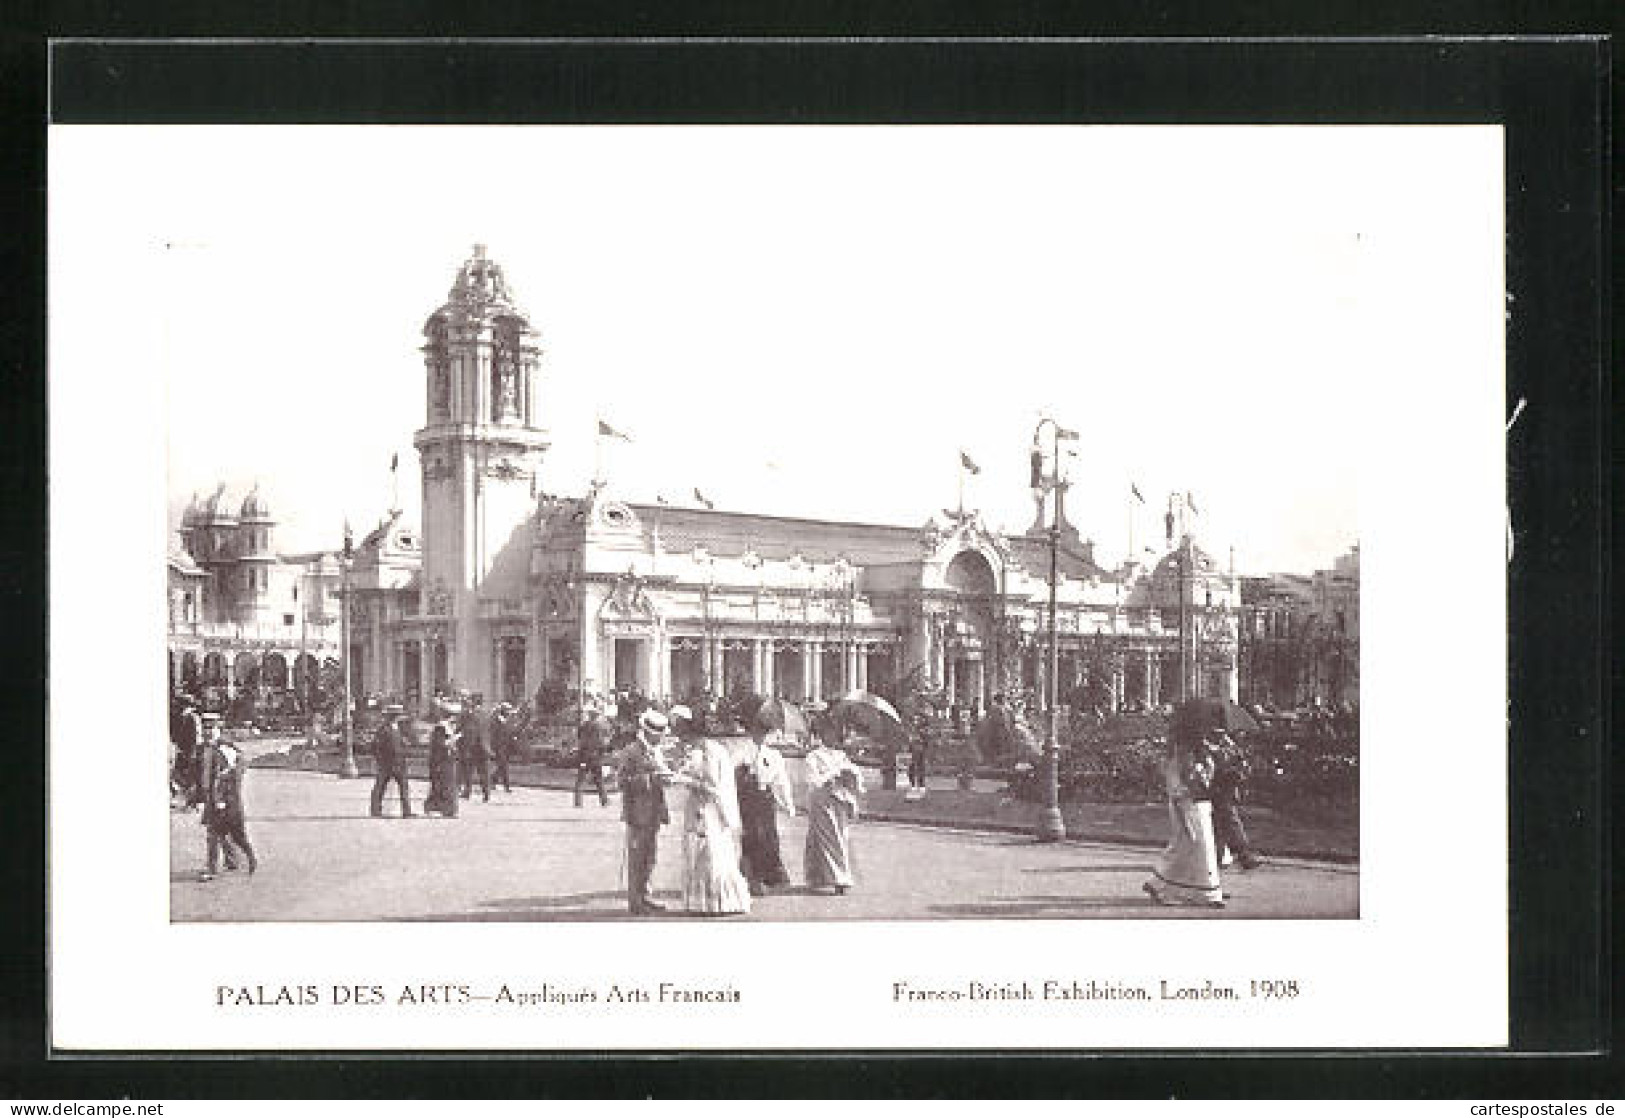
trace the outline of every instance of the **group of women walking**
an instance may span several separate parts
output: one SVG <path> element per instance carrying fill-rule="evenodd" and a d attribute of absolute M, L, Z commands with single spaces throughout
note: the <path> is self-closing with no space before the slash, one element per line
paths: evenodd
<path fill-rule="evenodd" d="M 749 913 L 752 898 L 791 884 L 781 851 L 778 815 L 795 816 L 797 808 L 785 760 L 767 741 L 783 725 L 773 707 L 763 707 L 750 717 L 751 740 L 739 759 L 726 746 L 705 737 L 702 719 L 682 706 L 668 713 L 686 753 L 671 782 L 686 793 L 680 813 L 683 838 L 683 908 L 705 916 Z M 860 771 L 834 741 L 822 740 L 806 757 L 808 827 L 803 861 L 807 886 L 843 895 L 854 885 L 850 836 L 863 786 Z"/>

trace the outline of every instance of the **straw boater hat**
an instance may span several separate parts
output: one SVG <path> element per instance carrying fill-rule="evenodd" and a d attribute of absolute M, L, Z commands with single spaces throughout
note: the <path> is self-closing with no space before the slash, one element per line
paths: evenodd
<path fill-rule="evenodd" d="M 639 717 L 639 727 L 651 733 L 660 734 L 666 732 L 670 724 L 667 716 L 654 709 L 647 709 Z"/>
<path fill-rule="evenodd" d="M 381 712 L 385 717 L 398 717 L 405 714 L 405 708 L 401 703 L 395 702 L 391 702 L 384 705 Z"/>

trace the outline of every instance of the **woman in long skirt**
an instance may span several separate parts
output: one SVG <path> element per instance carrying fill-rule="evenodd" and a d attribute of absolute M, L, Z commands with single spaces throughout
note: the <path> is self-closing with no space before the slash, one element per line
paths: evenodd
<path fill-rule="evenodd" d="M 772 707 L 761 707 L 751 718 L 752 743 L 745 759 L 734 771 L 741 824 L 741 867 L 752 895 L 762 896 L 767 889 L 787 886 L 790 880 L 782 859 L 776 814 L 781 810 L 792 816 L 795 812 L 792 792 L 782 756 L 765 742 L 769 734 L 783 728 L 782 719 Z"/>
<path fill-rule="evenodd" d="M 1213 775 L 1213 762 L 1202 742 L 1187 738 L 1177 727 L 1161 767 L 1170 813 L 1171 841 L 1154 863 L 1152 878 L 1143 884 L 1143 889 L 1160 904 L 1223 907 L 1224 903 L 1212 825 L 1212 804 L 1207 790 Z"/>
<path fill-rule="evenodd" d="M 682 894 L 685 911 L 705 915 L 741 914 L 750 912 L 750 892 L 740 868 L 738 837 L 741 825 L 732 762 L 726 747 L 700 736 L 704 727 L 683 707 L 676 707 L 669 713 L 688 750 L 686 761 L 674 781 L 687 791 L 682 813 L 684 865 Z"/>
<path fill-rule="evenodd" d="M 808 825 L 804 858 L 807 883 L 811 888 L 832 888 L 837 895 L 844 895 L 854 884 L 851 862 L 850 828 L 858 813 L 858 798 L 863 788 L 861 774 L 844 752 L 822 741 L 805 759 L 809 785 L 808 802 Z"/>

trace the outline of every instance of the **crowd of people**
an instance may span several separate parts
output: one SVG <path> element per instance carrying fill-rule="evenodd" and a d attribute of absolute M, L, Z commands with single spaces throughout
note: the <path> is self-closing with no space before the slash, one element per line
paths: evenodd
<path fill-rule="evenodd" d="M 683 911 L 708 917 L 749 913 L 752 899 L 791 885 L 781 846 L 778 819 L 798 813 L 786 758 L 770 742 L 784 730 L 783 704 L 757 699 L 723 721 L 706 705 L 658 706 L 619 694 L 619 704 L 595 697 L 585 703 L 576 731 L 573 801 L 578 810 L 591 790 L 604 808 L 611 802 L 605 776 L 612 776 L 621 798 L 628 908 L 639 916 L 664 910 L 650 890 L 662 828 L 674 822 L 668 794 L 681 796 L 675 808 L 683 849 L 681 900 Z M 1224 906 L 1221 868 L 1250 870 L 1262 863 L 1247 838 L 1240 809 L 1248 774 L 1247 754 L 1222 728 L 1175 717 L 1160 770 L 1169 812 L 1170 839 L 1142 888 L 1157 904 Z M 508 702 L 486 709 L 481 695 L 437 695 L 431 706 L 427 736 L 428 789 L 415 813 L 408 765 L 417 736 L 403 703 L 386 702 L 369 744 L 376 764 L 369 814 L 382 818 L 391 785 L 397 792 L 400 818 L 433 814 L 453 819 L 477 791 L 489 803 L 494 786 L 511 793 L 511 768 L 517 744 L 519 713 Z M 247 760 L 221 733 L 221 716 L 180 693 L 171 708 L 171 807 L 198 811 L 206 839 L 205 881 L 242 863 L 254 874 L 259 861 L 247 831 L 242 789 Z M 850 839 L 865 785 L 860 769 L 844 748 L 848 725 L 839 717 L 815 719 L 812 745 L 803 758 L 807 824 L 802 866 L 807 888 L 839 897 L 855 886 Z M 985 756 L 1023 747 L 1021 710 L 998 695 L 985 712 L 976 711 L 978 751 Z M 915 717 L 909 783 L 923 788 L 934 737 L 930 718 Z M 736 751 L 709 736 L 719 726 L 730 731 L 740 720 L 749 734 Z"/>
<path fill-rule="evenodd" d="M 638 915 L 660 912 L 664 907 L 650 893 L 660 829 L 672 821 L 666 793 L 675 789 L 683 793 L 679 814 L 683 846 L 681 902 L 685 912 L 706 917 L 748 914 L 753 898 L 788 887 L 792 881 L 784 862 L 778 826 L 779 815 L 794 816 L 797 810 L 786 762 L 768 739 L 783 728 L 782 716 L 773 704 L 761 703 L 748 715 L 749 739 L 742 756 L 735 757 L 726 746 L 708 737 L 705 713 L 681 704 L 664 713 L 651 707 L 639 714 L 634 742 L 621 751 L 615 768 L 625 826 L 629 910 Z M 852 888 L 851 827 L 863 787 L 860 770 L 840 747 L 839 729 L 832 722 L 824 727 L 824 737 L 806 756 L 808 827 L 802 862 L 808 888 L 842 896 Z M 600 710 L 583 722 L 582 740 L 596 742 L 603 730 L 593 726 L 610 715 Z M 673 762 L 664 747 L 668 733 L 676 735 L 679 756 Z"/>

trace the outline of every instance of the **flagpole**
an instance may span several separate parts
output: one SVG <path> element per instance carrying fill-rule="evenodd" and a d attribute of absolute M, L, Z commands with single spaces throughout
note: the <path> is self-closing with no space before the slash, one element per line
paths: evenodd
<path fill-rule="evenodd" d="M 1135 548 L 1135 514 L 1134 499 L 1131 492 L 1131 498 L 1128 504 L 1128 554 L 1131 563 L 1137 561 L 1138 553 Z"/>

